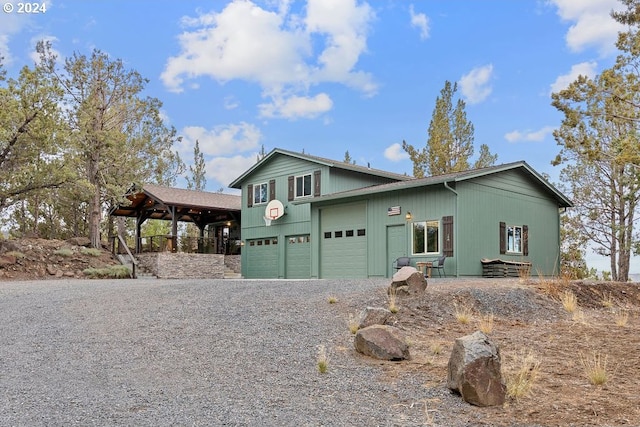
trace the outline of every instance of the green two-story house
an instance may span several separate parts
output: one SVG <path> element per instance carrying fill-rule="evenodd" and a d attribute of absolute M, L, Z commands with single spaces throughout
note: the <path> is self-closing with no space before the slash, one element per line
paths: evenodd
<path fill-rule="evenodd" d="M 362 188 L 412 179 L 407 176 L 281 149 L 274 149 L 228 186 L 241 190 L 243 203 L 241 212 L 242 222 L 241 234 L 242 242 L 242 273 L 244 278 L 312 278 L 311 267 L 313 237 L 311 231 L 311 205 L 307 202 L 327 195 Z M 273 212 L 270 208 L 271 201 L 280 201 L 284 210 L 277 219 L 264 221 Z"/>
<path fill-rule="evenodd" d="M 276 149 L 233 182 L 230 187 L 242 189 L 242 271 L 245 278 L 341 278 L 389 277 L 394 273 L 393 262 L 400 257 L 409 257 L 412 265 L 446 256 L 444 273 L 449 276 L 482 276 L 481 259 L 499 259 L 507 261 L 531 263 L 534 274 L 557 275 L 560 261 L 560 211 L 571 206 L 571 202 L 552 185 L 523 161 L 480 169 L 419 179 L 302 154 Z M 282 202 L 283 215 L 271 221 L 267 207 L 271 199 Z"/>

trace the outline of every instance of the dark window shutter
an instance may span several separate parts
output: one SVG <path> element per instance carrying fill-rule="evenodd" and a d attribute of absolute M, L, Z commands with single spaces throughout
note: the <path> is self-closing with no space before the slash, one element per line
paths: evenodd
<path fill-rule="evenodd" d="M 528 227 L 527 225 L 523 225 L 523 234 L 522 238 L 523 254 L 524 256 L 528 256 L 529 253 L 528 248 Z"/>
<path fill-rule="evenodd" d="M 443 255 L 449 257 L 453 257 L 454 251 L 454 243 L 453 216 L 446 216 L 442 218 L 443 228 Z"/>
<path fill-rule="evenodd" d="M 321 172 L 320 170 L 316 170 L 315 172 L 314 170 L 314 197 L 319 197 L 321 194 Z"/>
<path fill-rule="evenodd" d="M 295 187 L 294 182 L 294 178 L 293 176 L 289 176 L 288 179 L 288 201 L 290 201 L 294 200 L 294 189 Z"/>
<path fill-rule="evenodd" d="M 275 199 L 276 197 L 276 183 L 275 179 L 273 179 L 269 181 L 269 201 L 271 201 Z"/>
<path fill-rule="evenodd" d="M 500 254 L 505 254 L 506 252 L 506 225 L 504 222 L 500 222 L 500 233 L 499 237 L 500 247 Z"/>
<path fill-rule="evenodd" d="M 248 195 L 247 200 L 247 207 L 252 207 L 253 205 L 253 185 L 251 184 L 250 183 L 247 187 L 247 191 Z"/>

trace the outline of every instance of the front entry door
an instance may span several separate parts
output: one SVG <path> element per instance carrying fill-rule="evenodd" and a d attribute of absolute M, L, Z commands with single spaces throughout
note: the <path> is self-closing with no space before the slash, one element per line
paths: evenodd
<path fill-rule="evenodd" d="M 395 272 L 393 268 L 393 263 L 398 257 L 408 256 L 407 251 L 407 237 L 405 225 L 397 225 L 393 226 L 387 226 L 387 277 L 391 277 Z"/>

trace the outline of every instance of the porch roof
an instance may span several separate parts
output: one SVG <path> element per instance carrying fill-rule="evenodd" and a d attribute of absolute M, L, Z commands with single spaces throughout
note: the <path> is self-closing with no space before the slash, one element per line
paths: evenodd
<path fill-rule="evenodd" d="M 211 223 L 240 219 L 241 197 L 236 195 L 183 189 L 150 184 L 146 184 L 141 188 L 132 188 L 125 196 L 129 203 L 119 204 L 110 211 L 110 215 L 115 216 L 134 217 L 145 220 L 150 219 L 173 220 L 172 210 L 176 212 L 176 221 L 192 222 L 202 226 Z"/>

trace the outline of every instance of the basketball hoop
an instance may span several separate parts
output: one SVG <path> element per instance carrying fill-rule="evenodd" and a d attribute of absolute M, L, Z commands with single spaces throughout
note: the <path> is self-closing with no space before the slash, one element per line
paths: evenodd
<path fill-rule="evenodd" d="M 270 226 L 272 221 L 276 220 L 284 215 L 284 208 L 283 204 L 279 201 L 274 199 L 268 203 L 265 209 L 265 212 L 263 217 L 265 222 L 265 226 Z"/>

